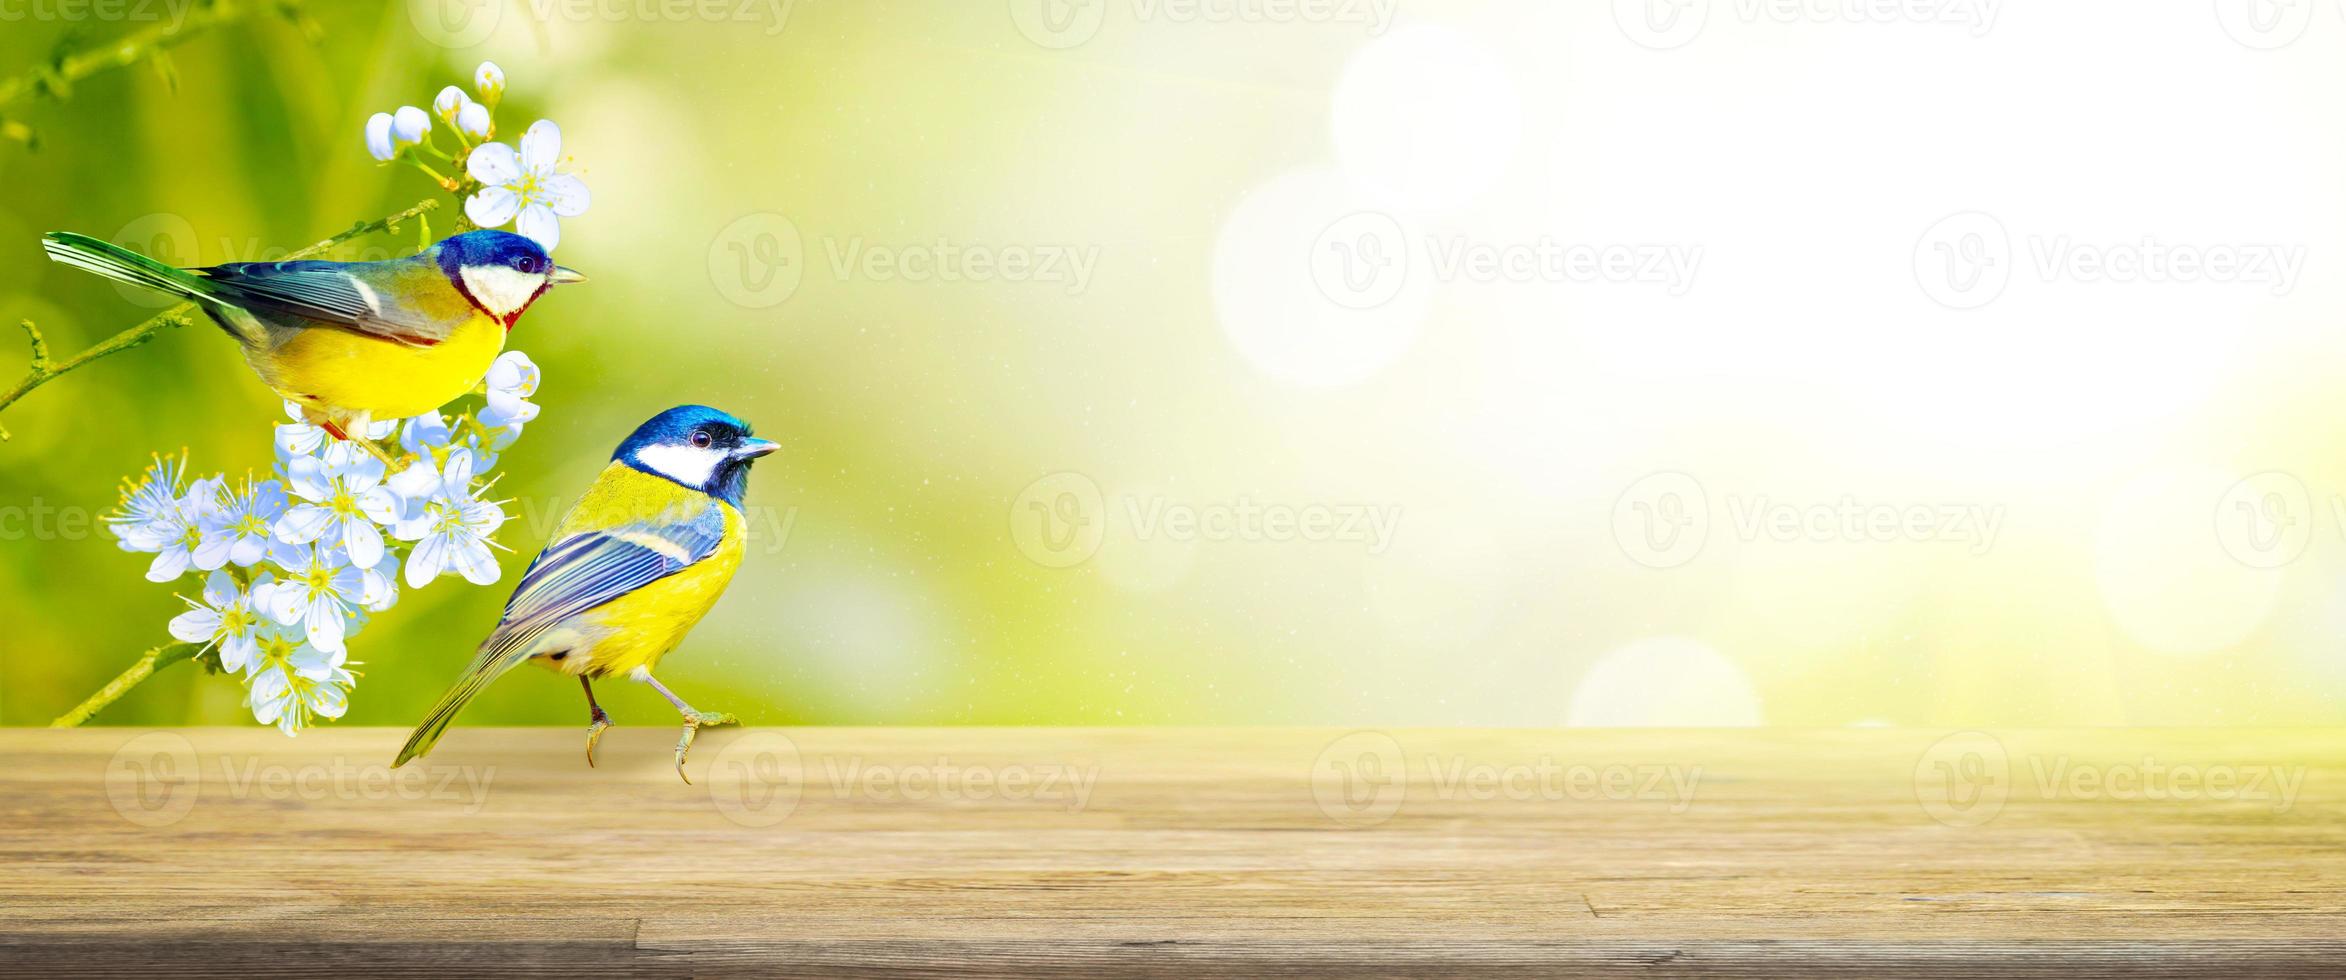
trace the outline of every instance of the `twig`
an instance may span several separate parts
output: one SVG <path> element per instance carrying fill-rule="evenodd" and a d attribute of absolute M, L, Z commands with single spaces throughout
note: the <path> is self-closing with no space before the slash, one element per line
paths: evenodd
<path fill-rule="evenodd" d="M 178 643 L 147 650 L 127 669 L 76 707 L 55 720 L 50 727 L 56 728 L 77 727 L 151 675 L 157 669 L 180 661 L 192 659 L 204 649 L 193 643 Z"/>
<path fill-rule="evenodd" d="M 143 60 L 162 57 L 167 50 L 209 29 L 240 21 L 257 9 L 272 8 L 293 17 L 301 0 L 216 0 L 197 9 L 188 11 L 182 19 L 154 24 L 109 42 L 57 56 L 45 64 L 16 76 L 0 79 L 0 107 L 38 92 L 61 97 L 69 93 L 73 83 L 108 69 L 133 65 Z"/>
<path fill-rule="evenodd" d="M 0 396 L 0 411 L 4 411 L 35 388 L 98 359 L 140 346 L 166 327 L 180 327 L 191 323 L 197 312 L 197 304 L 189 302 L 176 305 L 61 362 L 51 362 L 45 338 L 30 320 L 21 321 L 33 347 L 33 359 L 26 375 Z M 400 223 L 438 208 L 438 200 L 426 200 L 384 218 L 356 223 L 346 231 L 289 253 L 286 259 L 298 259 L 320 254 L 350 240 L 375 231 L 395 231 Z M 0 443 L 11 438 L 5 427 L 0 427 Z"/>

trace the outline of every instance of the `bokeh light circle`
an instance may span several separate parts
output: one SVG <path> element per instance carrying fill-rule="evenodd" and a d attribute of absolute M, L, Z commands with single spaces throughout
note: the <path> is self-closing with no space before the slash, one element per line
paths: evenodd
<path fill-rule="evenodd" d="M 1752 727 L 1764 723 L 1760 697 L 1742 668 L 1700 641 L 1681 637 L 1657 637 L 1638 641 L 1604 654 L 1585 672 L 1571 694 L 1566 723 L 1574 727 Z"/>

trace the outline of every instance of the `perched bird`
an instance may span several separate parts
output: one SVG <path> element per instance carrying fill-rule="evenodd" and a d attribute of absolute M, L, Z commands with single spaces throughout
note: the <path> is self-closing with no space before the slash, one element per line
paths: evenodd
<path fill-rule="evenodd" d="M 735 723 L 730 714 L 698 712 L 663 686 L 650 673 L 717 601 L 741 563 L 744 547 L 743 496 L 752 462 L 778 449 L 774 442 L 752 437 L 748 425 L 716 409 L 691 405 L 670 408 L 642 424 L 616 450 L 609 465 L 563 519 L 551 541 L 525 572 L 493 633 L 481 644 L 469 666 L 408 739 L 393 767 L 426 754 L 464 705 L 490 682 L 526 660 L 580 679 L 591 711 L 586 755 L 593 766 L 595 745 L 611 720 L 594 699 L 592 680 L 617 675 L 649 684 L 682 712 L 685 726 L 674 753 L 679 776 L 699 727 Z"/>
<path fill-rule="evenodd" d="M 362 430 L 367 421 L 409 417 L 431 411 L 468 392 L 481 381 L 517 320 L 550 285 L 584 281 L 582 275 L 553 263 L 545 250 L 526 236 L 484 229 L 452 236 L 413 257 L 371 262 L 300 261 L 243 263 L 181 269 L 87 235 L 54 231 L 43 238 L 50 259 L 115 280 L 193 300 L 243 348 L 247 362 L 265 383 L 341 439 Z"/>

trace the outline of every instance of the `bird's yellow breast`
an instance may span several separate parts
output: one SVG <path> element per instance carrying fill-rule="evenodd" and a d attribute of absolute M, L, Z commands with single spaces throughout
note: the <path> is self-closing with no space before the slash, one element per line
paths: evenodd
<path fill-rule="evenodd" d="M 404 418 L 434 410 L 472 390 L 504 348 L 507 331 L 501 322 L 477 311 L 442 341 L 430 346 L 414 346 L 342 329 L 320 327 L 304 330 L 274 348 L 248 347 L 248 363 L 281 395 L 299 404 L 349 412 L 366 412 L 377 420 Z"/>
<path fill-rule="evenodd" d="M 561 663 L 547 663 L 567 673 L 600 676 L 652 669 L 665 654 L 675 648 L 721 597 L 740 565 L 745 549 L 745 526 L 740 512 L 726 502 L 614 462 L 565 518 L 555 540 L 584 531 L 600 531 L 630 523 L 684 520 L 712 505 L 722 512 L 725 527 L 716 549 L 705 559 L 578 616 L 577 635 L 584 640 Z"/>

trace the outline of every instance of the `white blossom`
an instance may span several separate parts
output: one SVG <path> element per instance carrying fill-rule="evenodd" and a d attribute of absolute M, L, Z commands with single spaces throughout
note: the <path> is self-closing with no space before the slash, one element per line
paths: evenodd
<path fill-rule="evenodd" d="M 103 518 L 124 551 L 158 552 L 175 531 L 186 463 L 184 455 L 168 457 L 158 455 L 137 481 L 125 481 L 116 509 Z"/>
<path fill-rule="evenodd" d="M 287 508 L 287 496 L 281 483 L 273 479 L 254 484 L 248 476 L 243 491 L 224 493 L 219 505 L 207 519 L 198 520 L 200 539 L 192 557 L 198 569 L 213 570 L 230 563 L 247 568 L 266 558 L 274 525 Z"/>
<path fill-rule="evenodd" d="M 273 579 L 265 573 L 258 577 L 250 591 L 239 586 L 234 576 L 224 570 L 215 570 L 207 577 L 200 598 L 183 598 L 192 608 L 169 621 L 169 632 L 177 639 L 218 649 L 221 668 L 239 674 L 254 661 L 260 631 L 271 627 L 268 617 L 256 607 L 254 596 L 273 585 Z"/>
<path fill-rule="evenodd" d="M 477 586 L 495 583 L 502 573 L 489 544 L 507 517 L 496 504 L 475 498 L 471 486 L 473 455 L 467 448 L 453 451 L 439 482 L 439 487 L 412 517 L 401 522 L 393 531 L 400 540 L 416 542 L 406 562 L 405 579 L 410 587 L 421 588 L 447 571 L 454 571 Z"/>
<path fill-rule="evenodd" d="M 397 496 L 382 485 L 385 467 L 381 460 L 355 446 L 337 444 L 318 457 L 298 456 L 287 466 L 287 487 L 296 499 L 273 526 L 273 534 L 281 541 L 298 545 L 320 540 L 348 550 L 353 564 L 370 567 L 380 560 L 384 545 L 379 525 L 397 521 L 403 508 Z"/>
<path fill-rule="evenodd" d="M 290 737 L 309 725 L 315 717 L 339 718 L 347 711 L 347 695 L 356 678 L 343 667 L 345 655 L 318 649 L 292 630 L 265 627 L 256 638 L 256 650 L 250 670 L 247 704 L 259 723 L 274 725 Z"/>
<path fill-rule="evenodd" d="M 286 574 L 265 594 L 264 608 L 277 623 L 301 628 L 309 643 L 329 654 L 342 654 L 358 610 L 364 607 L 368 598 L 364 572 L 350 563 L 346 551 L 323 544 L 289 544 L 281 542 L 273 549 L 272 559 Z"/>
<path fill-rule="evenodd" d="M 577 177 L 557 170 L 561 160 L 561 135 L 558 127 L 550 120 L 538 120 L 523 135 L 519 152 L 504 143 L 488 142 L 472 150 L 467 160 L 467 173 L 484 186 L 466 201 L 466 215 L 480 228 L 496 228 L 513 221 L 516 231 L 552 251 L 559 242 L 559 218 L 581 215 L 589 206 L 588 188 Z"/>

